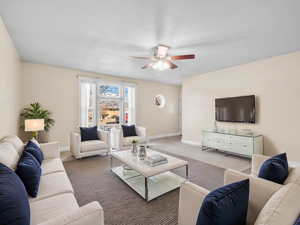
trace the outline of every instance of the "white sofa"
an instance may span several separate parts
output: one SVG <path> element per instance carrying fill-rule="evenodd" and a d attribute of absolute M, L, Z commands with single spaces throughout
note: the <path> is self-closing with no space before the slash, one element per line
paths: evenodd
<path fill-rule="evenodd" d="M 130 149 L 132 144 L 131 143 L 132 139 L 134 139 L 138 140 L 138 144 L 140 145 L 144 145 L 149 146 L 149 141 L 148 130 L 147 128 L 135 126 L 135 129 L 137 136 L 134 136 L 124 137 L 122 127 L 121 125 L 115 125 L 111 130 L 111 144 L 113 149 L 116 150 L 120 151 L 121 150 L 126 150 Z"/>
<path fill-rule="evenodd" d="M 82 157 L 86 157 L 106 153 L 106 155 L 111 152 L 111 148 L 110 133 L 106 131 L 103 131 L 99 129 L 97 131 L 99 140 L 92 140 L 81 142 L 81 132 L 79 127 L 77 127 L 74 132 L 70 132 L 70 151 L 72 154 L 76 159 L 76 160 L 80 160 Z"/>
<path fill-rule="evenodd" d="M 228 169 L 225 171 L 224 178 L 224 185 L 246 179 L 250 179 L 250 185 L 249 200 L 247 218 L 247 225 L 259 224 L 270 225 L 293 225 L 300 215 L 300 166 L 289 168 L 289 174 L 283 185 L 272 182 L 258 177 L 259 170 L 263 163 L 271 157 L 259 155 L 253 155 L 252 160 L 252 170 L 250 175 L 245 174 L 234 170 Z M 179 225 L 183 225 L 196 224 L 199 211 L 202 203 L 209 191 L 197 185 L 190 182 L 183 182 L 180 188 L 179 211 Z"/>
<path fill-rule="evenodd" d="M 74 195 L 74 191 L 66 173 L 60 157 L 59 144 L 57 141 L 52 143 L 40 144 L 40 148 L 43 154 L 44 159 L 41 165 L 42 173 L 38 193 L 36 198 L 28 197 L 30 207 L 31 219 L 31 225 L 61 225 L 66 224 L 70 225 L 91 224 L 97 224 L 101 225 L 104 224 L 104 211 L 98 202 L 93 202 L 81 207 L 79 207 Z M 17 136 L 13 136 L 0 141 L 0 161 L 13 170 L 15 170 L 20 157 L 22 154 L 24 146 L 21 140 Z"/>

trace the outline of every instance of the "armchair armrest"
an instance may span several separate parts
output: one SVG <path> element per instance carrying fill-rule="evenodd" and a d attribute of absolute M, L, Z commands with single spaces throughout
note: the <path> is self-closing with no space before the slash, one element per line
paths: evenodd
<path fill-rule="evenodd" d="M 246 179 L 249 179 L 250 183 L 249 201 L 247 217 L 247 224 L 254 224 L 260 212 L 264 206 L 272 196 L 272 195 L 280 189 L 283 185 L 260 178 L 256 177 L 252 175 L 248 175 L 234 170 L 228 169 L 225 171 L 224 178 L 224 185 Z"/>
<path fill-rule="evenodd" d="M 148 129 L 144 127 L 140 127 L 136 126 L 135 128 L 137 136 L 147 137 L 146 138 L 146 142 L 148 146 L 149 144 L 149 140 Z"/>
<path fill-rule="evenodd" d="M 112 148 L 116 149 L 117 150 L 122 150 L 123 148 L 123 131 L 119 129 L 113 128 L 111 130 L 111 142 Z"/>
<path fill-rule="evenodd" d="M 197 185 L 187 181 L 188 182 L 182 182 L 180 186 L 179 208 L 178 221 L 178 225 L 183 225 L 196 224 L 200 208 L 205 197 L 211 192 Z"/>
<path fill-rule="evenodd" d="M 44 159 L 56 158 L 60 158 L 60 146 L 59 142 L 50 142 L 52 143 L 39 144 L 40 146 L 40 148 L 43 154 Z"/>
<path fill-rule="evenodd" d="M 84 206 L 67 214 L 63 215 L 41 223 L 38 225 L 66 225 L 64 224 L 73 225 L 80 225 L 84 224 L 89 225 L 87 224 L 100 225 L 104 225 L 104 212 L 102 208 L 99 203 L 95 201 Z"/>
<path fill-rule="evenodd" d="M 97 130 L 99 139 L 107 143 L 107 146 L 110 153 L 111 148 L 110 133 L 108 131 L 104 131 L 99 129 Z"/>
<path fill-rule="evenodd" d="M 77 159 L 81 158 L 80 153 L 81 139 L 81 135 L 78 135 L 80 134 L 74 132 L 70 132 L 70 151 L 74 156 Z"/>
<path fill-rule="evenodd" d="M 252 169 L 251 173 L 257 176 L 258 176 L 260 169 L 262 165 L 266 160 L 270 158 L 270 157 L 262 155 L 257 154 L 253 154 L 252 159 Z"/>

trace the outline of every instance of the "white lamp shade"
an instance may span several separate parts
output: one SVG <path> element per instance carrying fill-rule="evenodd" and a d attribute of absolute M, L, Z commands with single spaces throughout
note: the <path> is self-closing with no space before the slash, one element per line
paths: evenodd
<path fill-rule="evenodd" d="M 27 119 L 29 120 L 25 120 L 25 131 L 37 131 L 44 130 L 44 119 Z"/>

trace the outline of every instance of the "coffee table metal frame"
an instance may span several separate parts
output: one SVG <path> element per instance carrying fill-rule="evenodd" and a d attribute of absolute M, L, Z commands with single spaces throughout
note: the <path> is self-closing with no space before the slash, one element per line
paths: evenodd
<path fill-rule="evenodd" d="M 186 175 L 185 179 L 169 171 L 169 170 L 155 174 L 151 174 L 151 176 L 145 176 L 139 173 L 132 169 L 133 170 L 127 170 L 122 167 L 124 166 L 113 167 L 113 159 L 115 159 L 129 167 L 126 163 L 125 159 L 124 161 L 123 161 L 117 158 L 112 154 L 111 155 L 111 172 L 113 172 L 119 177 L 146 200 L 148 202 L 162 195 L 167 193 L 180 187 L 180 183 L 185 181 L 188 180 L 188 164 L 171 169 L 172 170 L 184 167 L 186 168 Z M 165 179 L 167 179 L 174 183 L 174 186 L 170 185 L 170 187 L 165 191 L 160 192 L 150 198 L 149 193 L 149 181 L 153 181 L 159 183 L 159 179 L 167 180 Z M 138 188 L 137 183 L 142 181 L 140 179 L 142 176 L 144 179 L 144 191 L 145 195 L 143 197 L 143 193 L 139 190 L 136 190 L 140 188 Z M 122 171 L 129 174 L 128 178 L 122 174 Z M 135 179 L 135 181 L 131 183 L 129 179 Z M 154 166 L 157 167 L 162 165 L 157 165 L 159 166 Z M 129 151 L 131 150 L 126 150 Z M 136 180 L 138 179 L 139 181 Z"/>

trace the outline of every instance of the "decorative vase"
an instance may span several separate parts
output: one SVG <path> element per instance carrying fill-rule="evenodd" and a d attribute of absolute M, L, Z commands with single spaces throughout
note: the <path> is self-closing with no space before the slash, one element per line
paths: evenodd
<path fill-rule="evenodd" d="M 132 156 L 136 156 L 137 154 L 137 148 L 136 143 L 132 143 L 131 151 L 132 155 Z"/>
<path fill-rule="evenodd" d="M 138 158 L 141 160 L 145 160 L 144 159 L 147 155 L 146 151 L 146 147 L 144 146 L 140 146 L 138 154 Z"/>

